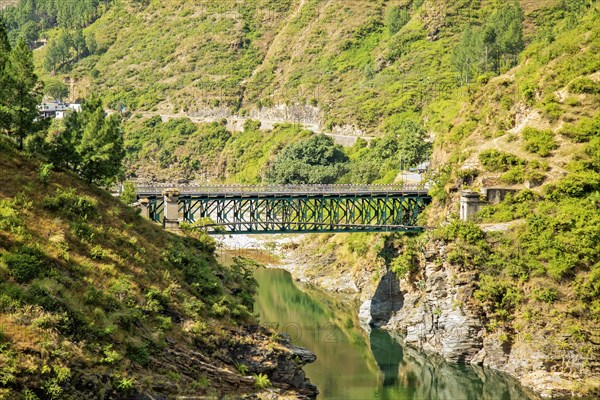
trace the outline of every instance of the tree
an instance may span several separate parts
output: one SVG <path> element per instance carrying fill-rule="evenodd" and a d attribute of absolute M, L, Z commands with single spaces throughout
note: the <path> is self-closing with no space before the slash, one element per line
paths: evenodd
<path fill-rule="evenodd" d="M 407 11 L 399 7 L 395 6 L 390 8 L 386 15 L 385 23 L 391 35 L 395 34 L 409 21 L 410 17 L 407 12 Z"/>
<path fill-rule="evenodd" d="M 7 131 L 9 127 L 10 115 L 9 108 L 10 110 L 9 98 L 10 100 L 9 91 L 11 86 L 10 77 L 8 73 L 7 68 L 11 51 L 11 47 L 8 38 L 7 32 L 2 19 L 0 17 L 0 132 Z"/>
<path fill-rule="evenodd" d="M 285 148 L 275 160 L 268 174 L 269 180 L 275 183 L 286 184 L 316 184 L 321 183 L 326 184 L 333 183 L 347 171 L 347 166 L 348 158 L 339 146 L 335 145 L 333 141 L 330 137 L 323 135 L 317 135 L 308 139 L 292 144 Z"/>
<path fill-rule="evenodd" d="M 401 158 L 407 165 L 414 166 L 428 159 L 431 153 L 431 149 L 432 145 L 426 141 L 427 134 L 424 128 L 420 125 L 412 121 L 406 120 L 400 126 L 398 132 L 398 151 Z"/>
<path fill-rule="evenodd" d="M 479 55 L 480 47 L 479 38 L 469 26 L 463 33 L 460 44 L 455 48 L 452 56 L 456 71 L 459 75 L 460 83 L 461 85 L 470 83 L 471 79 L 477 68 L 477 64 L 479 61 Z"/>
<path fill-rule="evenodd" d="M 69 89 L 67 85 L 63 82 L 57 79 L 50 79 L 45 82 L 44 90 L 45 94 L 49 95 L 51 97 L 56 100 L 61 100 L 69 96 Z"/>
<path fill-rule="evenodd" d="M 92 98 L 82 104 L 82 112 L 69 117 L 73 119 L 71 128 L 75 131 L 70 133 L 71 137 L 80 139 L 75 148 L 76 153 L 79 157 L 77 169 L 81 177 L 91 182 L 102 184 L 110 184 L 123 175 L 122 162 L 125 155 L 123 134 L 120 117 L 116 114 L 107 118 L 100 99 Z"/>
<path fill-rule="evenodd" d="M 37 127 L 36 121 L 38 116 L 38 112 L 37 107 L 41 100 L 41 86 L 34 71 L 33 58 L 32 53 L 24 39 L 22 37 L 10 54 L 8 65 L 8 73 L 13 83 L 9 89 L 10 109 L 10 126 L 9 130 L 16 138 L 19 145 L 19 149 L 23 149 L 23 142 L 26 136 L 36 131 Z"/>
<path fill-rule="evenodd" d="M 80 28 L 79 30 L 77 30 L 73 38 L 73 46 L 77 54 L 77 59 L 80 59 L 88 55 L 88 50 L 85 37 L 84 38 L 83 32 Z"/>
<path fill-rule="evenodd" d="M 49 72 L 55 72 L 58 67 L 60 63 L 60 50 L 57 42 L 53 40 L 48 45 L 48 47 L 44 61 L 44 68 Z"/>
<path fill-rule="evenodd" d="M 93 33 L 87 33 L 85 37 L 86 46 L 88 53 L 88 55 L 95 55 L 98 49 L 98 45 L 96 41 L 96 39 Z"/>
<path fill-rule="evenodd" d="M 453 62 L 458 73 L 461 84 L 469 83 L 476 74 L 491 72 L 500 73 L 503 66 L 513 67 L 517 62 L 517 56 L 524 49 L 523 32 L 522 24 L 524 17 L 522 9 L 518 2 L 513 2 L 502 6 L 492 13 L 485 24 L 478 32 L 469 27 L 463 32 L 462 40 L 453 51 Z"/>
<path fill-rule="evenodd" d="M 39 152 L 46 153 L 49 159 L 52 160 L 56 167 L 70 169 L 76 172 L 81 162 L 81 158 L 77 150 L 77 147 L 81 140 L 82 135 L 81 128 L 82 119 L 77 113 L 65 119 L 66 128 L 62 129 L 57 126 L 51 128 L 49 133 L 46 138 L 45 148 L 41 148 Z"/>

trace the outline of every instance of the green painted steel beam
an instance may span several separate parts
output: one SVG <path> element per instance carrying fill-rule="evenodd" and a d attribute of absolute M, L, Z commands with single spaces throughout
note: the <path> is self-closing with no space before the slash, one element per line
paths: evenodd
<path fill-rule="evenodd" d="M 179 198 L 180 220 L 193 223 L 200 218 L 210 218 L 215 224 L 226 227 L 226 232 L 234 234 L 265 233 L 369 232 L 419 230 L 418 217 L 431 200 L 429 196 L 410 194 L 327 194 L 311 195 L 283 195 L 271 196 L 255 195 L 223 196 L 217 197 L 184 195 Z M 164 199 L 157 195 L 148 199 L 151 219 L 157 222 L 162 222 L 164 205 Z"/>

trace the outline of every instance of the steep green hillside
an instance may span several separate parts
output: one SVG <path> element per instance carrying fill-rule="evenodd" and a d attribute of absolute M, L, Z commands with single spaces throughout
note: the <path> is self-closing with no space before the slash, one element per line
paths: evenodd
<path fill-rule="evenodd" d="M 235 183 L 260 183 L 267 170 L 267 165 L 283 147 L 294 141 L 307 137 L 312 133 L 290 125 L 281 125 L 268 132 L 260 131 L 257 124 L 251 121 L 245 124 L 243 132 L 229 132 L 223 123 L 217 122 L 206 124 L 195 124 L 186 119 L 177 119 L 164 122 L 158 116 L 149 119 L 133 118 L 128 121 L 126 146 L 128 153 L 126 165 L 131 175 L 143 179 L 161 179 L 173 182 L 182 179 L 205 181 L 227 181 Z"/>
<path fill-rule="evenodd" d="M 104 191 L 87 185 L 70 173 L 50 172 L 39 166 L 39 162 L 18 152 L 5 139 L 0 138 L 0 318 L 0 399 L 130 398 L 134 396 L 216 395 L 230 393 L 241 395 L 263 389 L 252 375 L 266 374 L 280 392 L 290 387 L 281 376 L 282 367 L 293 374 L 298 372 L 294 354 L 268 332 L 256 327 L 252 313 L 253 295 L 256 284 L 252 275 L 253 263 L 238 259 L 229 267 L 218 265 L 214 256 L 215 242 L 207 236 L 188 237 L 172 234 L 145 220 Z"/>
<path fill-rule="evenodd" d="M 74 67 L 71 75 L 83 86 L 102 92 L 108 103 L 116 109 L 123 105 L 131 109 L 159 109 L 167 112 L 195 110 L 201 105 L 215 107 L 222 106 L 236 108 L 242 103 L 243 92 L 240 85 L 248 77 L 260 62 L 274 33 L 290 8 L 289 2 L 258 0 L 253 2 L 169 1 L 117 1 L 104 16 L 89 27 L 87 31 L 94 34 L 103 53 L 86 59 Z M 47 56 L 42 49 L 40 57 Z"/>
<path fill-rule="evenodd" d="M 468 68 L 474 76 L 468 77 L 462 72 L 456 47 L 464 43 L 463 33 L 469 25 L 475 31 L 495 28 L 500 34 L 509 29 L 507 15 L 524 19 L 524 40 L 529 41 L 547 33 L 546 24 L 550 21 L 577 14 L 583 6 L 576 1 L 523 1 L 524 15 L 497 11 L 510 6 L 492 1 L 472 1 L 444 2 L 419 0 L 355 2 L 310 0 L 280 2 L 256 0 L 240 2 L 190 2 L 160 1 L 140 2 L 118 1 L 85 31 L 95 36 L 103 53 L 83 59 L 64 74 L 77 80 L 78 93 L 88 90 L 100 91 L 114 108 L 155 109 L 166 112 L 224 107 L 236 112 L 284 103 L 313 104 L 322 108 L 327 127 L 351 124 L 368 131 L 391 131 L 397 126 L 399 114 L 419 115 L 425 105 L 448 95 L 462 83 L 475 79 L 477 75 L 505 71 L 513 65 L 522 46 L 517 29 L 515 38 L 498 38 L 497 60 Z M 39 50 L 40 66 L 49 49 Z"/>
<path fill-rule="evenodd" d="M 347 2 L 310 0 L 282 2 L 259 0 L 232 3 L 155 1 L 143 2 L 115 1 L 82 35 L 96 38 L 100 50 L 59 70 L 58 77 L 74 81 L 72 97 L 93 92 L 101 94 L 111 108 L 135 113 L 128 125 L 130 172 L 142 178 L 173 179 L 186 178 L 254 182 L 263 180 L 276 150 L 294 139 L 286 133 L 259 134 L 262 150 L 249 152 L 246 156 L 254 165 L 243 173 L 238 149 L 246 146 L 246 138 L 256 134 L 226 134 L 229 144 L 204 151 L 194 137 L 161 139 L 161 132 L 177 128 L 151 121 L 139 121 L 135 110 L 152 110 L 156 113 L 196 112 L 215 117 L 225 112 L 244 113 L 281 104 L 315 105 L 322 111 L 317 123 L 326 129 L 348 126 L 388 138 L 384 143 L 373 143 L 371 151 L 383 154 L 372 162 L 361 161 L 352 171 L 363 171 L 341 182 L 393 182 L 398 165 L 398 148 L 416 151 L 417 141 L 398 136 L 408 121 L 437 140 L 438 147 L 452 146 L 476 130 L 488 136 L 499 130 L 507 131 L 523 118 L 524 109 L 533 106 L 555 115 L 561 111 L 548 95 L 576 77 L 596 72 L 594 34 L 593 20 L 597 17 L 597 3 L 574 0 L 505 2 L 485 1 L 436 2 L 432 1 Z M 567 110 L 573 123 L 590 111 L 590 104 L 579 104 L 570 98 Z M 40 67 L 47 57 L 50 45 L 35 51 Z M 593 45 L 578 56 L 576 38 Z M 535 74 L 548 66 L 556 70 L 545 79 Z M 60 31 L 50 30 L 50 42 L 62 39 Z M 289 110 L 287 119 L 297 120 L 302 111 Z M 350 152 L 362 156 L 363 143 Z M 200 126 L 197 132 L 210 132 L 214 127 Z M 500 98 L 494 88 L 507 87 Z M 487 103 L 491 96 L 498 97 L 492 105 Z M 208 165 L 207 170 L 199 171 L 198 165 Z M 487 81 L 502 73 L 503 79 Z M 569 63 L 574 56 L 581 65 Z M 421 160 L 412 156 L 409 165 Z"/>
<path fill-rule="evenodd" d="M 427 124 L 435 135 L 433 161 L 436 168 L 433 187 L 434 205 L 429 211 L 427 225 L 440 227 L 425 235 L 410 239 L 390 235 L 365 247 L 362 235 L 322 237 L 313 250 L 332 263 L 331 252 L 336 254 L 333 265 L 323 264 L 304 274 L 320 277 L 327 271 L 357 279 L 365 269 L 378 271 L 378 265 L 384 265 L 405 279 L 408 292 L 424 293 L 423 288 L 435 267 L 472 275 L 476 283 L 472 297 L 456 306 L 472 310 L 480 315 L 485 326 L 484 343 L 502 345 L 503 361 L 487 356 L 482 362 L 524 378 L 532 369 L 537 377 L 524 380 L 525 384 L 559 395 L 586 394 L 593 397 L 599 394 L 600 324 L 600 150 L 600 11 L 597 4 L 574 19 L 551 10 L 539 11 L 534 19 L 544 32 L 525 48 L 516 67 L 496 77 L 484 76 L 464 89 L 453 93 L 448 101 L 431 102 L 422 113 L 431 117 Z M 459 192 L 466 189 L 477 191 L 487 187 L 503 187 L 517 191 L 499 204 L 486 207 L 469 223 L 457 221 Z M 507 361 L 513 350 L 524 365 L 514 368 Z M 441 253 L 431 262 L 431 246 Z M 375 261 L 366 264 L 360 261 L 366 257 Z"/>

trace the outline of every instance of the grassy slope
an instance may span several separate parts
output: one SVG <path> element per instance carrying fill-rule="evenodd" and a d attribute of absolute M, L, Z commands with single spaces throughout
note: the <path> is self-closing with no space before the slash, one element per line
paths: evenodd
<path fill-rule="evenodd" d="M 242 268 L 218 266 L 213 256 L 214 244 L 210 238 L 191 239 L 171 234 L 144 220 L 107 193 L 90 186 L 68 173 L 53 171 L 47 185 L 38 179 L 38 162 L 19 154 L 2 138 L 0 144 L 0 336 L 0 398 L 15 399 L 35 393 L 42 398 L 85 398 L 111 394 L 117 398 L 134 393 L 171 395 L 254 391 L 253 380 L 239 375 L 234 364 L 248 364 L 247 374 L 270 371 L 276 367 L 275 357 L 287 358 L 290 353 L 259 330 L 244 328 L 252 325 L 251 306 L 252 280 L 246 279 Z M 56 210 L 47 203 L 56 197 L 56 191 L 74 189 Z"/>
<path fill-rule="evenodd" d="M 223 2 L 190 1 L 185 3 L 170 1 L 152 1 L 146 6 L 133 5 L 131 1 L 120 1 L 105 15 L 88 29 L 97 36 L 99 44 L 107 50 L 104 54 L 86 59 L 75 69 L 74 74 L 85 86 L 91 84 L 102 92 L 111 104 L 122 102 L 132 109 L 158 109 L 168 112 L 175 110 L 194 110 L 201 105 L 212 106 L 235 106 L 241 99 L 240 85 L 260 62 L 275 31 L 291 6 L 290 2 L 277 2 L 270 0 L 259 0 L 242 3 L 231 1 Z M 101 72 L 96 79 L 89 77 L 92 70 Z"/>
<path fill-rule="evenodd" d="M 312 0 L 277 2 L 266 0 L 244 1 L 244 7 L 232 5 L 237 3 L 185 2 L 185 6 L 172 0 L 152 1 L 147 7 L 133 6 L 129 1 L 121 1 L 88 29 L 95 33 L 101 46 L 107 49 L 105 53 L 82 60 L 71 74 L 79 80 L 79 88 L 101 92 L 112 105 L 122 102 L 132 109 L 157 109 L 166 112 L 221 106 L 246 109 L 282 103 L 318 104 L 324 111 L 328 125 L 354 124 L 367 131 L 376 132 L 392 128 L 399 113 L 419 113 L 424 105 L 444 96 L 457 85 L 451 62 L 451 52 L 468 21 L 480 21 L 490 13 L 492 1 L 425 2 L 419 1 L 372 1 Z M 410 16 L 405 26 L 393 36 L 385 26 L 385 17 L 389 7 L 401 5 Z M 535 34 L 535 22 L 530 17 L 535 10 L 554 3 L 524 0 L 529 35 Z M 43 48 L 37 53 L 40 60 L 44 52 Z M 93 69 L 100 73 L 94 78 Z"/>

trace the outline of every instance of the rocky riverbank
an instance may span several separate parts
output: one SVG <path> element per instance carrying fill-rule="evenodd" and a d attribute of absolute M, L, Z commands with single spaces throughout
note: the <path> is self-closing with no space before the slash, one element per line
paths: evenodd
<path fill-rule="evenodd" d="M 404 342 L 442 356 L 448 361 L 481 365 L 505 372 L 515 377 L 525 386 L 544 398 L 567 398 L 576 394 L 578 381 L 585 373 L 585 369 L 568 371 L 556 367 L 557 357 L 576 357 L 576 353 L 566 350 L 560 356 L 546 347 L 542 336 L 539 341 L 517 337 L 509 341 L 499 333 L 486 328 L 487 319 L 484 311 L 474 301 L 473 294 L 477 287 L 476 272 L 463 270 L 447 261 L 446 244 L 442 241 L 429 240 L 420 258 L 420 268 L 421 274 L 416 282 L 397 278 L 395 274 L 387 269 L 383 262 L 373 257 L 365 257 L 356 263 L 340 256 L 335 250 L 323 251 L 327 239 L 312 237 L 299 238 L 295 237 L 269 237 L 266 242 L 262 238 L 240 239 L 255 248 L 266 250 L 278 255 L 281 259 L 277 266 L 290 271 L 296 280 L 311 283 L 330 291 L 354 293 L 361 298 L 360 318 L 365 327 L 374 326 L 398 333 L 403 337 Z M 245 246 L 236 238 L 238 248 Z"/>

